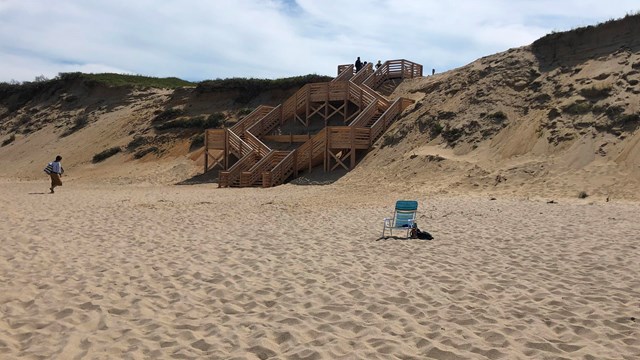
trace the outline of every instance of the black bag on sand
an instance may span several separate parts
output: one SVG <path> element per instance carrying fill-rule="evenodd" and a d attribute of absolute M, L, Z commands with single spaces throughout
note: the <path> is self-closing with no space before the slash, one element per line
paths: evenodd
<path fill-rule="evenodd" d="M 416 238 L 419 239 L 428 240 L 432 240 L 433 238 L 433 236 L 429 233 L 425 231 L 421 231 L 420 229 L 416 229 Z"/>
<path fill-rule="evenodd" d="M 431 234 L 425 231 L 421 231 L 417 226 L 418 225 L 414 223 L 411 230 L 410 237 L 414 239 L 432 240 L 433 238 Z"/>

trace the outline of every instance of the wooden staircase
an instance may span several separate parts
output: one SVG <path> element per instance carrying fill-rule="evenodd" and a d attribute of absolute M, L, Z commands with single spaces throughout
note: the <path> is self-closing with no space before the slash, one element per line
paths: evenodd
<path fill-rule="evenodd" d="M 354 168 L 358 151 L 368 151 L 372 145 L 413 101 L 399 98 L 392 103 L 375 90 L 388 80 L 400 80 L 422 76 L 422 66 L 406 60 L 386 61 L 376 72 L 370 63 L 355 74 L 352 64 L 338 66 L 338 75 L 332 82 L 308 84 L 304 86 L 282 104 L 275 107 L 260 106 L 233 126 L 226 129 L 208 129 L 205 133 L 205 173 L 217 167 L 221 169 L 218 182 L 219 187 L 277 186 L 302 171 L 309 171 L 323 163 L 325 171 L 332 171 L 339 167 L 349 170 Z M 290 135 L 272 135 L 274 131 L 286 124 L 300 124 L 307 128 L 316 118 L 321 118 L 326 126 L 312 136 Z M 290 144 L 295 140 L 304 142 L 292 151 L 275 150 L 266 145 L 264 141 L 279 141 L 289 139 Z M 327 126 L 329 120 L 340 118 L 344 126 Z M 357 111 L 350 110 L 355 106 Z"/>

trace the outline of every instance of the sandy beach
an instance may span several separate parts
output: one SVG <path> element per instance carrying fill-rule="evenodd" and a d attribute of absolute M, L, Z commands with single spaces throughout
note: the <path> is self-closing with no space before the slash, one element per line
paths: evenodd
<path fill-rule="evenodd" d="M 0 188 L 0 359 L 29 359 L 636 359 L 640 357 L 640 318 L 639 204 L 556 198 L 556 204 L 527 199 L 402 192 L 352 185 L 308 186 L 285 185 L 269 189 L 219 189 L 213 184 L 185 186 L 92 184 L 68 182 L 49 196 L 46 181 L 14 182 L 1 179 Z M 394 201 L 402 197 L 419 200 L 418 225 L 435 236 L 435 240 L 380 240 L 383 217 L 391 215 Z"/>

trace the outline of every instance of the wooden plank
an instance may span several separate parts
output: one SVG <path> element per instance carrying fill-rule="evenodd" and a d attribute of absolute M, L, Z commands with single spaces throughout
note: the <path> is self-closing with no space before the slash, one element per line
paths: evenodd
<path fill-rule="evenodd" d="M 266 140 L 270 141 L 282 143 L 303 143 L 311 139 L 311 135 L 307 134 L 308 135 L 267 135 L 262 138 Z"/>

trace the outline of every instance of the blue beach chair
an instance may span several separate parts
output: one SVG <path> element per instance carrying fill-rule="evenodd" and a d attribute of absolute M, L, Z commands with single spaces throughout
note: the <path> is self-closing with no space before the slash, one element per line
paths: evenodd
<path fill-rule="evenodd" d="M 394 230 L 401 230 L 406 232 L 407 239 L 415 222 L 418 206 L 418 202 L 413 200 L 397 200 L 393 217 L 384 219 L 384 224 L 382 237 L 385 238 L 386 231 L 389 230 L 389 236 L 393 236 L 392 231 Z"/>

